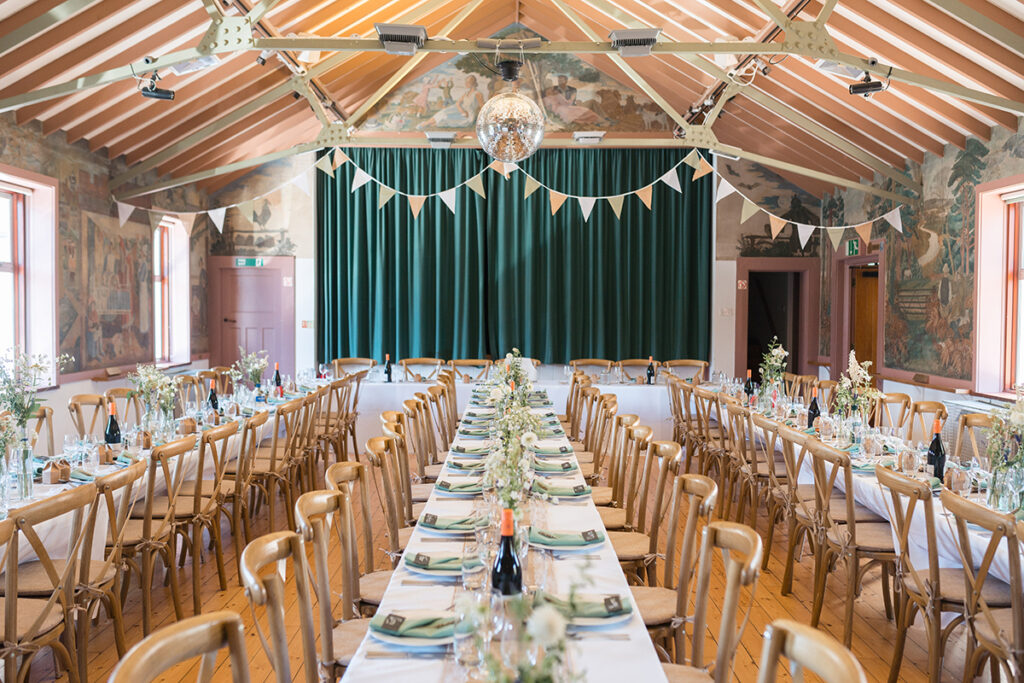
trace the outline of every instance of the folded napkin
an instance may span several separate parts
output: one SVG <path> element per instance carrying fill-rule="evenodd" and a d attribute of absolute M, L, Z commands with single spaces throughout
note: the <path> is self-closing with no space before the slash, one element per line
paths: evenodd
<path fill-rule="evenodd" d="M 483 455 L 490 453 L 491 448 L 489 444 L 485 445 L 482 444 L 478 445 L 460 445 L 462 444 L 453 446 L 449 452 L 456 453 Z"/>
<path fill-rule="evenodd" d="M 576 595 L 571 601 L 540 590 L 535 597 L 536 604 L 551 604 L 569 620 L 576 617 L 591 618 L 608 618 L 631 613 L 633 609 L 631 600 L 617 595 L 611 595 L 601 598 L 595 596 L 591 597 Z"/>
<path fill-rule="evenodd" d="M 95 480 L 95 475 L 78 468 L 73 468 L 69 477 L 73 481 L 86 482 L 91 482 Z"/>
<path fill-rule="evenodd" d="M 412 553 L 406 552 L 403 557 L 406 565 L 424 570 L 460 570 L 464 564 L 463 557 L 459 554 L 446 553 L 442 551 L 433 553 Z M 481 564 L 479 557 L 474 556 L 466 560 L 466 566 L 475 567 Z"/>
<path fill-rule="evenodd" d="M 479 460 L 471 462 L 460 461 L 455 459 L 448 459 L 447 464 L 450 469 L 465 471 L 479 471 L 484 469 L 486 463 L 482 460 Z"/>
<path fill-rule="evenodd" d="M 573 486 L 562 486 L 549 483 L 542 479 L 537 479 L 533 482 L 532 489 L 534 492 L 557 497 L 574 497 L 587 495 L 591 493 L 591 488 L 585 484 L 581 484 Z"/>
<path fill-rule="evenodd" d="M 543 473 L 550 472 L 572 472 L 578 469 L 574 462 L 567 460 L 563 461 L 534 461 L 534 471 Z"/>
<path fill-rule="evenodd" d="M 378 612 L 371 620 L 369 626 L 370 630 L 399 637 L 422 638 L 451 638 L 454 634 L 455 617 L 449 614 L 441 614 L 418 616 L 404 616 L 397 612 L 390 612 L 386 614 Z"/>
<path fill-rule="evenodd" d="M 435 483 L 435 487 L 442 491 L 454 493 L 478 493 L 482 491 L 482 483 L 479 481 L 471 481 L 454 483 L 443 480 L 439 480 Z"/>
<path fill-rule="evenodd" d="M 595 529 L 582 531 L 554 531 L 542 530 L 531 526 L 529 533 L 529 542 L 537 545 L 556 546 L 587 546 L 601 543 L 606 539 L 603 532 Z"/>
<path fill-rule="evenodd" d="M 458 433 L 461 436 L 489 436 L 490 432 L 489 427 L 464 425 L 459 428 Z"/>
<path fill-rule="evenodd" d="M 529 449 L 535 453 L 541 455 L 555 455 L 570 454 L 574 452 L 571 446 L 564 446 L 549 444 L 543 444 L 538 442 Z"/>
<path fill-rule="evenodd" d="M 481 517 L 473 515 L 469 516 L 441 516 L 425 513 L 419 520 L 419 524 L 427 528 L 442 530 L 460 530 L 471 531 L 480 526 L 485 526 L 487 523 L 487 516 Z"/>
<path fill-rule="evenodd" d="M 126 467 L 132 465 L 135 461 L 130 457 L 119 455 L 114 458 L 114 462 L 119 465 Z"/>
<path fill-rule="evenodd" d="M 874 472 L 876 465 L 880 465 L 884 467 L 892 467 L 893 462 L 890 458 L 885 460 L 875 461 L 856 461 L 851 463 L 851 470 L 859 472 Z"/>
<path fill-rule="evenodd" d="M 466 432 L 460 430 L 457 434 L 458 437 L 465 440 L 482 440 L 489 439 L 490 435 L 489 430 L 478 432 Z"/>
<path fill-rule="evenodd" d="M 488 426 L 493 422 L 493 416 L 464 416 L 462 423 L 465 426 L 477 427 Z"/>
<path fill-rule="evenodd" d="M 555 438 L 562 437 L 565 435 L 563 430 L 559 429 L 546 429 L 542 428 L 537 431 L 537 436 L 540 438 Z"/>

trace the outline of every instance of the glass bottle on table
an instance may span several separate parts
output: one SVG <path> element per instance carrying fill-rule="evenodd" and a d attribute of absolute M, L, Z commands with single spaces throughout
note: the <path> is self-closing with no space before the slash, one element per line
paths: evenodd
<path fill-rule="evenodd" d="M 943 482 L 946 462 L 946 457 L 944 448 L 941 439 L 941 421 L 937 417 L 933 422 L 933 437 L 928 450 L 927 463 L 931 470 L 933 476 Z"/>
<path fill-rule="evenodd" d="M 390 359 L 390 354 L 386 352 L 385 357 L 384 372 L 385 376 L 385 380 L 388 384 L 392 382 L 392 365 Z"/>
<path fill-rule="evenodd" d="M 654 384 L 655 372 L 655 368 L 653 362 L 653 356 L 649 356 L 649 363 L 647 367 L 646 374 L 646 383 L 650 385 Z"/>
<path fill-rule="evenodd" d="M 492 591 L 497 593 L 504 597 L 516 596 L 522 593 L 522 570 L 515 543 L 515 524 L 512 510 L 504 507 L 501 518 L 501 536 L 492 571 L 491 579 Z"/>
<path fill-rule="evenodd" d="M 273 384 L 275 388 L 275 395 L 279 398 L 283 398 L 284 394 L 284 390 L 281 375 L 279 369 L 279 363 L 275 361 L 274 368 Z"/>

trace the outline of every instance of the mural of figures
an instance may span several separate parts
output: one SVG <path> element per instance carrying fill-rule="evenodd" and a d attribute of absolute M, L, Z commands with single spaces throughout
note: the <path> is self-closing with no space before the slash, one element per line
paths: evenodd
<path fill-rule="evenodd" d="M 978 184 L 1024 172 L 1024 133 L 1012 134 L 1003 129 L 993 129 L 992 139 L 986 143 L 970 137 L 963 150 L 949 147 L 943 157 L 927 156 L 923 165 L 911 167 L 913 177 L 923 183 L 925 202 L 909 197 L 902 208 L 903 235 L 890 230 L 885 232 L 886 279 L 884 367 L 961 380 L 971 380 L 974 359 L 972 341 L 974 322 L 975 189 Z M 840 223 L 849 223 L 879 216 L 892 208 L 895 203 L 851 189 L 825 201 L 845 216 Z M 896 193 L 904 191 L 889 180 L 876 184 Z"/>
<path fill-rule="evenodd" d="M 548 132 L 597 129 L 616 131 L 670 131 L 672 127 L 669 117 L 645 95 L 607 76 L 576 56 L 564 54 L 546 54 L 529 57 L 523 67 L 516 87 L 524 94 L 536 100 L 546 112 Z M 452 59 L 421 77 L 396 89 L 372 109 L 360 127 L 362 131 L 399 132 L 435 130 L 473 130 L 478 113 L 484 102 L 494 95 L 513 86 L 502 81 L 488 56 L 465 55 Z M 512 25 L 494 35 L 495 38 L 530 38 L 538 35 L 520 25 Z"/>

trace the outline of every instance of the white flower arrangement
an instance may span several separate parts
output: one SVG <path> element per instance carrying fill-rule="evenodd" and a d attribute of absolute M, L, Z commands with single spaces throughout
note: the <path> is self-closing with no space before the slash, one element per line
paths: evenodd
<path fill-rule="evenodd" d="M 999 408 L 992 412 L 993 424 L 987 431 L 987 440 L 986 453 L 989 458 L 993 471 L 1000 472 L 1010 469 L 1024 467 L 1024 449 L 1021 444 L 1024 439 L 1024 399 L 1018 396 L 1017 400 L 1011 405 Z"/>
<path fill-rule="evenodd" d="M 847 372 L 841 376 L 835 391 L 835 403 L 836 413 L 847 414 L 857 411 L 869 411 L 883 394 L 872 385 L 872 376 L 869 372 L 870 361 L 858 362 L 854 350 L 850 350 Z"/>
<path fill-rule="evenodd" d="M 49 378 L 52 367 L 45 354 L 32 355 L 24 352 L 18 347 L 12 347 L 0 362 L 0 408 L 10 412 L 19 428 L 24 428 L 38 409 L 41 402 L 36 393 Z M 71 356 L 62 353 L 55 359 L 54 364 L 58 370 L 62 370 L 75 359 Z"/>
<path fill-rule="evenodd" d="M 146 365 L 138 364 L 135 373 L 129 374 L 127 379 L 135 388 L 135 393 L 139 398 L 148 413 L 152 411 L 159 410 L 166 412 L 173 410 L 180 383 L 180 377 L 168 377 L 154 365 Z"/>
<path fill-rule="evenodd" d="M 781 382 L 786 368 L 789 352 L 785 350 L 779 342 L 777 337 L 773 336 L 766 353 L 764 353 L 759 369 L 762 386 L 766 386 L 775 383 Z"/>
<path fill-rule="evenodd" d="M 0 416 L 0 458 L 6 458 L 7 451 L 19 440 L 19 432 L 17 423 L 12 414 L 4 414 Z"/>
<path fill-rule="evenodd" d="M 533 610 L 526 622 L 527 635 L 536 643 L 547 650 L 557 647 L 563 643 L 566 637 L 567 622 L 564 616 L 556 608 L 549 604 L 543 604 Z"/>
<path fill-rule="evenodd" d="M 240 359 L 236 361 L 232 367 L 232 378 L 236 380 L 240 377 L 244 377 L 255 386 L 261 384 L 263 375 L 269 365 L 269 355 L 267 351 L 262 350 L 251 353 L 247 353 L 243 347 L 239 346 Z"/>

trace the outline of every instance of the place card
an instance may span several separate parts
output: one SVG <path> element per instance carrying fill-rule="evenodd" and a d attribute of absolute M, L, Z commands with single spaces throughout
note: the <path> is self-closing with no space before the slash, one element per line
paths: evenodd
<path fill-rule="evenodd" d="M 596 530 L 591 529 L 582 532 L 582 539 L 586 542 L 593 542 L 598 539 L 598 535 Z"/>
<path fill-rule="evenodd" d="M 586 490 L 586 486 L 582 484 L 578 484 L 580 485 L 575 485 L 572 490 L 574 494 L 581 494 L 585 492 Z"/>
<path fill-rule="evenodd" d="M 424 525 L 433 526 L 437 523 L 437 515 L 429 513 L 425 513 L 422 518 Z"/>
<path fill-rule="evenodd" d="M 619 595 L 615 595 L 604 598 L 604 604 L 605 608 L 609 614 L 617 613 L 622 611 L 622 603 Z"/>
<path fill-rule="evenodd" d="M 430 557 L 423 553 L 416 553 L 413 559 L 414 564 L 424 567 L 429 567 L 430 563 Z"/>
<path fill-rule="evenodd" d="M 384 620 L 381 629 L 398 633 L 399 629 L 406 619 L 402 616 L 393 613 L 387 615 Z"/>

